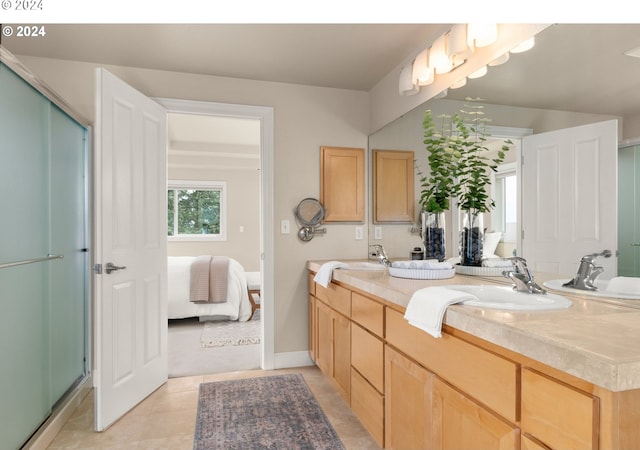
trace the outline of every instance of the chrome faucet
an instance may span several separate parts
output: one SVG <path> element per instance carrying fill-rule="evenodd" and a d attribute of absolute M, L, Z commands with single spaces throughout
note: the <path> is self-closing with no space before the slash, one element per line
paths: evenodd
<path fill-rule="evenodd" d="M 595 265 L 595 259 L 599 257 L 608 258 L 612 256 L 612 252 L 609 250 L 605 250 L 600 253 L 589 254 L 582 257 L 575 277 L 568 282 L 563 284 L 563 287 L 567 287 L 584 290 L 595 291 L 598 289 L 594 284 L 596 278 L 604 271 L 603 267 Z"/>
<path fill-rule="evenodd" d="M 383 246 L 379 244 L 370 244 L 369 246 L 370 248 L 374 248 L 374 251 L 370 251 L 370 255 L 377 258 L 381 264 L 385 265 L 386 266 L 391 266 L 391 262 L 389 259 Z"/>
<path fill-rule="evenodd" d="M 503 271 L 503 276 L 511 279 L 514 283 L 513 289 L 519 292 L 524 292 L 532 294 L 546 294 L 547 291 L 538 285 L 534 280 L 533 275 L 528 268 L 526 260 L 525 258 L 514 256 L 515 257 L 504 258 L 511 261 L 513 265 L 513 269 L 508 271 Z"/>

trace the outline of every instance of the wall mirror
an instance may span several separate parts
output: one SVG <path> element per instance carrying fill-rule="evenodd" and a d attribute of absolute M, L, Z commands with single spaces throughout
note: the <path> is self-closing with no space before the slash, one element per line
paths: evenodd
<path fill-rule="evenodd" d="M 484 104 L 493 106 L 488 112 L 495 126 L 520 132 L 529 128 L 534 134 L 618 118 L 618 141 L 628 141 L 640 137 L 640 91 L 633 76 L 640 61 L 623 53 L 638 46 L 637 37 L 640 33 L 640 25 L 608 25 L 600 24 L 566 25 L 552 25 L 537 35 L 535 48 L 525 53 L 510 55 L 510 60 L 502 65 L 489 67 L 487 75 L 483 78 L 468 80 L 466 86 L 459 89 L 449 89 L 443 99 L 429 101 L 372 134 L 369 141 L 369 149 L 402 149 L 415 151 L 417 164 L 426 164 L 426 154 L 422 140 L 422 117 L 426 109 L 454 112 L 464 103 L 466 97 L 481 97 Z M 386 225 L 382 234 L 386 246 L 388 240 L 393 242 L 392 254 L 401 254 L 420 242 L 420 236 L 410 233 L 409 227 Z M 526 202 L 519 198 L 519 208 L 527 208 Z M 419 183 L 416 179 L 416 199 L 419 198 Z M 369 236 L 374 240 L 374 230 L 370 229 Z M 448 232 L 450 246 L 454 236 Z M 372 227 L 380 226 L 371 220 Z M 607 183 L 618 183 L 614 178 Z"/>
<path fill-rule="evenodd" d="M 323 206 L 317 199 L 311 198 L 304 198 L 297 206 L 294 212 L 297 221 L 301 227 L 298 232 L 299 239 L 303 241 L 310 241 L 318 230 L 317 229 L 321 224 L 325 216 L 325 211 Z"/>

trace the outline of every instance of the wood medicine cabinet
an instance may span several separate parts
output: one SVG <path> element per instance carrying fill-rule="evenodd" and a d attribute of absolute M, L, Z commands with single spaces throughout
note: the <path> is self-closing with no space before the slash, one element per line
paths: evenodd
<path fill-rule="evenodd" d="M 373 223 L 393 223 L 414 222 L 414 200 L 415 196 L 414 179 L 414 151 L 378 150 L 373 150 Z"/>
<path fill-rule="evenodd" d="M 363 148 L 323 147 L 321 149 L 321 191 L 320 200 L 325 209 L 325 222 L 364 222 L 365 218 L 365 152 Z"/>

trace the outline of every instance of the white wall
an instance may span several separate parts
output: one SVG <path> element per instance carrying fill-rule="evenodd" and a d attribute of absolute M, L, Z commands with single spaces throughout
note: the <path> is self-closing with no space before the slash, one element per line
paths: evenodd
<path fill-rule="evenodd" d="M 260 179 L 258 170 L 225 170 L 172 168 L 169 163 L 168 174 L 169 180 L 222 181 L 226 182 L 227 202 L 227 241 L 168 241 L 168 256 L 197 256 L 205 254 L 228 256 L 236 260 L 244 267 L 245 271 L 254 272 L 260 271 Z"/>
<path fill-rule="evenodd" d="M 367 256 L 367 239 L 356 241 L 354 237 L 354 225 L 327 225 L 327 234 L 315 238 L 306 244 L 299 241 L 295 233 L 294 208 L 303 197 L 319 197 L 319 151 L 321 145 L 367 148 L 369 102 L 367 92 L 311 87 L 305 86 L 114 66 L 103 66 L 108 70 L 148 96 L 274 107 L 274 235 L 275 269 L 275 353 L 307 351 L 308 331 L 306 261 L 311 259 L 356 258 Z M 18 57 L 37 76 L 49 85 L 93 124 L 94 112 L 94 74 L 95 64 L 42 58 Z M 281 219 L 289 219 L 292 225 L 292 233 L 284 236 L 279 233 Z"/>

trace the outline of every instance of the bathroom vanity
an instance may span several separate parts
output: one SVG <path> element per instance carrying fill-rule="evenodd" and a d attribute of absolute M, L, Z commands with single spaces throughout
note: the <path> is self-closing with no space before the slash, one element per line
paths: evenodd
<path fill-rule="evenodd" d="M 573 301 L 569 309 L 547 311 L 510 311 L 461 305 L 448 306 L 443 325 L 443 338 L 437 339 L 410 324 L 402 317 L 413 292 L 424 287 L 439 285 L 509 284 L 508 280 L 498 277 L 484 278 L 460 275 L 444 280 L 416 280 L 390 277 L 387 270 L 334 270 L 332 283 L 326 289 L 312 280 L 323 261 L 310 261 L 309 266 L 309 355 L 382 447 L 400 449 L 524 449 L 640 449 L 640 301 L 596 298 L 562 293 Z M 536 280 L 545 281 L 544 275 L 536 274 Z"/>

